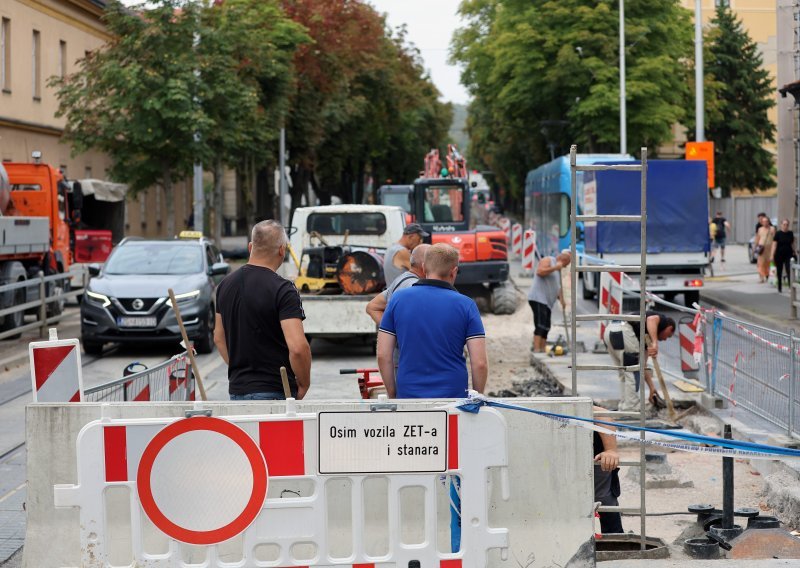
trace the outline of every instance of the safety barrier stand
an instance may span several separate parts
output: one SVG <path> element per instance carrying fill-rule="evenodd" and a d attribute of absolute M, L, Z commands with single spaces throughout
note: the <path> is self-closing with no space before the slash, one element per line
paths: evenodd
<path fill-rule="evenodd" d="M 490 550 L 498 549 L 505 560 L 509 543 L 508 528 L 489 527 L 490 468 L 499 468 L 502 498 L 509 500 L 507 426 L 501 413 L 487 408 L 473 415 L 452 408 L 418 411 L 393 411 L 383 400 L 369 411 L 337 411 L 296 414 L 294 400 L 288 400 L 286 414 L 211 417 L 209 411 L 187 412 L 187 418 L 103 419 L 88 423 L 77 436 L 77 484 L 54 486 L 56 508 L 81 508 L 75 530 L 80 532 L 82 566 L 137 565 L 167 567 L 186 566 L 183 545 L 190 544 L 204 566 L 229 566 L 219 548 L 236 538 L 240 542 L 239 559 L 230 566 L 349 566 L 365 568 L 385 565 L 451 568 L 485 568 Z M 436 485 L 443 475 L 460 488 L 461 549 L 452 553 L 438 541 Z M 377 478 L 388 483 L 388 551 L 369 555 L 366 540 L 371 512 L 365 501 L 366 487 Z M 425 489 L 419 526 L 424 526 L 424 540 L 410 545 L 402 536 L 400 495 L 410 487 Z M 331 546 L 341 544 L 342 533 L 331 525 L 330 509 L 350 509 L 350 553 L 344 556 L 334 554 Z M 130 494 L 123 511 L 109 511 L 108 494 L 116 488 Z M 269 484 L 289 481 L 299 489 L 268 497 Z M 337 502 L 335 490 L 344 480 L 351 485 L 350 496 Z M 118 543 L 123 543 L 127 557 L 119 558 Z"/>
<path fill-rule="evenodd" d="M 49 328 L 49 341 L 31 342 L 29 346 L 29 353 L 33 398 L 33 402 L 46 402 L 50 403 L 65 402 L 81 402 L 83 398 L 83 388 L 81 366 L 81 353 L 79 340 L 75 339 L 58 340 L 56 328 Z"/>
<path fill-rule="evenodd" d="M 524 231 L 523 235 L 522 256 L 522 276 L 532 276 L 533 274 L 536 246 L 536 235 L 535 231 L 529 229 Z"/>

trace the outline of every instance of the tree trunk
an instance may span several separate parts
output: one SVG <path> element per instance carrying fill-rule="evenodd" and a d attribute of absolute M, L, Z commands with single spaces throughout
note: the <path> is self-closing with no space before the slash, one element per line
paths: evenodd
<path fill-rule="evenodd" d="M 217 246 L 221 248 L 222 240 L 223 210 L 224 208 L 223 183 L 224 170 L 222 161 L 218 159 L 214 162 L 213 170 L 214 186 L 211 205 L 213 224 L 213 239 Z"/>
<path fill-rule="evenodd" d="M 164 196 L 164 200 L 166 205 L 166 229 L 167 237 L 171 237 L 175 236 L 175 215 L 174 192 L 174 186 L 171 177 L 171 169 L 166 165 L 163 170 L 163 177 L 162 184 Z"/>

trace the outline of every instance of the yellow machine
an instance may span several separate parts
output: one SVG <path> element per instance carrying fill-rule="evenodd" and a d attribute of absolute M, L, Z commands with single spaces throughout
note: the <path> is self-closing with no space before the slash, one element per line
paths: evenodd
<path fill-rule="evenodd" d="M 300 259 L 289 244 L 288 249 L 298 270 L 298 275 L 295 280 L 295 285 L 298 290 L 305 293 L 314 292 L 321 292 L 327 289 L 340 289 L 336 274 L 337 265 L 342 253 L 342 247 L 331 247 L 320 234 L 315 231 L 309 235 L 319 240 L 323 246 L 305 248 Z M 304 269 L 303 262 L 308 257 L 308 261 Z M 343 245 L 348 239 L 346 233 Z"/>

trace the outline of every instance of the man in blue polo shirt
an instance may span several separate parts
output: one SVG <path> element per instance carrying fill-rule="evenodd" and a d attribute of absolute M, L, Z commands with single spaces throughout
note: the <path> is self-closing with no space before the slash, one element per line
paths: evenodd
<path fill-rule="evenodd" d="M 458 271 L 459 251 L 450 245 L 440 243 L 431 246 L 426 252 L 423 267 L 426 277 L 409 288 L 393 293 L 379 326 L 377 352 L 379 369 L 390 398 L 465 398 L 468 390 L 468 376 L 463 351 L 465 344 L 469 353 L 473 390 L 483 393 L 488 373 L 484 328 L 475 301 L 457 292 L 453 285 Z M 451 522 L 451 552 L 460 551 L 461 531 L 461 516 L 460 481 L 455 477 L 450 480 Z M 396 378 L 392 355 L 396 344 L 400 347 L 400 355 Z"/>
<path fill-rule="evenodd" d="M 380 323 L 377 348 L 378 364 L 389 398 L 465 398 L 468 390 L 468 375 L 463 352 L 465 344 L 469 354 L 473 389 L 479 392 L 484 391 L 488 373 L 484 328 L 475 301 L 457 292 L 453 285 L 458 271 L 458 250 L 441 242 L 430 247 L 425 255 L 424 270 L 427 277 L 410 287 L 393 294 Z M 394 346 L 399 345 L 400 355 L 396 378 L 392 357 Z"/>

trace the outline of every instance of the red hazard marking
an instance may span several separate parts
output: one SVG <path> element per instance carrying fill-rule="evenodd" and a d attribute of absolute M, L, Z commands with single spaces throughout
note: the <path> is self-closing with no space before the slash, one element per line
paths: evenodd
<path fill-rule="evenodd" d="M 621 283 L 622 277 L 622 273 L 620 272 L 611 272 L 610 274 L 611 276 L 618 284 Z"/>
<path fill-rule="evenodd" d="M 620 305 L 618 301 L 613 298 L 612 297 L 609 303 L 609 313 L 614 314 L 619 314 L 620 312 Z"/>
<path fill-rule="evenodd" d="M 448 469 L 453 470 L 458 469 L 459 465 L 458 444 L 458 415 L 448 415 L 448 422 L 449 427 L 448 434 Z"/>
<path fill-rule="evenodd" d="M 601 305 L 604 306 L 608 306 L 609 295 L 609 291 L 608 288 L 602 288 L 601 291 Z"/>
<path fill-rule="evenodd" d="M 37 348 L 33 350 L 34 369 L 37 392 L 56 369 L 64 360 L 75 347 L 74 345 Z"/>
<path fill-rule="evenodd" d="M 687 336 L 681 333 L 680 338 L 680 344 L 681 348 L 689 352 L 693 352 L 694 346 L 693 341 Z"/>
<path fill-rule="evenodd" d="M 154 525 L 168 536 L 185 543 L 197 545 L 207 545 L 216 544 L 230 539 L 244 532 L 260 513 L 266 497 L 268 481 L 267 470 L 264 458 L 255 442 L 240 428 L 228 421 L 210 417 L 193 417 L 175 422 L 160 430 L 153 438 L 143 452 L 137 474 L 137 488 L 141 506 Z M 253 476 L 253 486 L 250 499 L 240 515 L 225 526 L 206 531 L 197 531 L 186 529 L 170 521 L 159 508 L 155 501 L 151 486 L 151 477 L 153 465 L 159 453 L 168 443 L 182 434 L 193 431 L 212 431 L 227 437 L 239 446 L 249 461 Z"/>
<path fill-rule="evenodd" d="M 105 468 L 105 476 L 106 482 L 121 482 L 128 481 L 127 462 L 127 452 L 126 429 L 124 426 L 107 426 L 103 428 L 104 444 Z"/>
<path fill-rule="evenodd" d="M 259 423 L 259 442 L 260 448 L 266 460 L 271 476 L 300 476 L 305 475 L 304 433 L 302 420 L 293 420 L 291 421 L 267 421 Z"/>
<path fill-rule="evenodd" d="M 353 563 L 352 568 L 375 568 L 375 564 L 373 563 L 361 563 L 359 564 L 354 564 Z"/>
<path fill-rule="evenodd" d="M 76 402 L 80 402 L 80 391 L 77 391 L 72 397 L 69 401 L 71 403 Z"/>
<path fill-rule="evenodd" d="M 440 568 L 462 568 L 462 563 L 461 559 L 449 559 L 447 560 L 440 560 Z"/>

